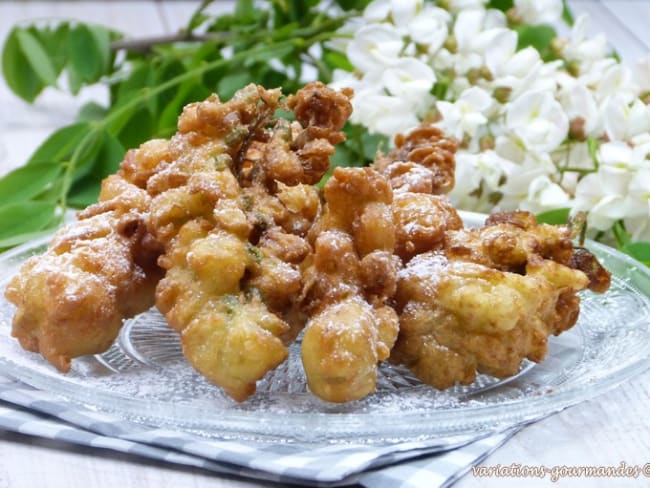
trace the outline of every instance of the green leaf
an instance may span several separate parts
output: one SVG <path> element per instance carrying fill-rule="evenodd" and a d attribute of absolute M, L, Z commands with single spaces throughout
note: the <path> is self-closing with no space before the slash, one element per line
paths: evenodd
<path fill-rule="evenodd" d="M 439 80 L 435 82 L 430 92 L 436 99 L 440 100 L 444 100 L 448 90 L 449 86 L 449 82 L 443 79 L 439 79 Z"/>
<path fill-rule="evenodd" d="M 388 147 L 389 139 L 387 136 L 378 133 L 372 134 L 366 131 L 365 131 L 361 137 L 364 151 L 362 155 L 367 163 L 374 161 L 378 151 Z"/>
<path fill-rule="evenodd" d="M 141 143 L 150 138 L 154 128 L 154 119 L 152 113 L 145 107 L 139 107 L 139 109 L 135 110 L 120 131 L 117 136 L 123 147 L 128 148 L 133 148 L 138 147 Z"/>
<path fill-rule="evenodd" d="M 648 266 L 650 266 L 650 242 L 645 242 L 641 241 L 627 244 L 621 248 L 621 251 L 627 254 Z"/>
<path fill-rule="evenodd" d="M 545 61 L 552 59 L 555 55 L 551 47 L 552 40 L 557 36 L 557 32 L 552 26 L 544 24 L 534 25 L 525 25 L 517 26 L 516 30 L 518 34 L 518 44 L 517 49 L 520 50 L 525 48 L 531 46 L 537 50 Z"/>
<path fill-rule="evenodd" d="M 365 9 L 365 8 L 372 0 L 337 0 L 336 2 L 342 9 L 346 11 L 353 10 L 357 10 L 361 11 Z"/>
<path fill-rule="evenodd" d="M 118 139 L 113 135 L 106 131 L 102 134 L 102 141 L 100 149 L 97 156 L 97 163 L 93 174 L 98 178 L 102 179 L 109 175 L 114 173 L 119 169 L 119 165 L 124 158 L 125 151 L 124 148 Z"/>
<path fill-rule="evenodd" d="M 54 29 L 48 26 L 41 28 L 32 25 L 28 29 L 38 40 L 41 45 L 46 51 L 48 56 L 51 61 L 57 76 L 61 73 L 67 62 L 67 55 L 66 50 L 67 38 L 69 31 L 69 23 L 63 22 Z"/>
<path fill-rule="evenodd" d="M 514 1 L 512 0 L 491 0 L 488 4 L 488 8 L 491 8 L 500 10 L 504 12 L 506 12 L 512 8 L 514 7 Z"/>
<path fill-rule="evenodd" d="M 350 72 L 354 72 L 354 67 L 343 53 L 337 51 L 331 50 L 325 50 L 323 57 L 324 61 L 333 69 L 339 69 L 344 70 Z"/>
<path fill-rule="evenodd" d="M 613 233 L 616 241 L 619 247 L 624 247 L 630 244 L 631 240 L 631 236 L 625 228 L 624 223 L 620 220 L 615 222 L 612 228 Z"/>
<path fill-rule="evenodd" d="M 294 45 L 288 44 L 281 44 L 279 45 L 272 45 L 254 53 L 249 56 L 244 63 L 245 66 L 250 66 L 259 61 L 267 62 L 272 59 L 280 58 L 292 54 L 295 48 Z"/>
<path fill-rule="evenodd" d="M 47 138 L 38 148 L 27 162 L 28 165 L 46 163 L 61 162 L 70 156 L 80 141 L 92 130 L 88 123 L 78 123 L 76 124 L 64 127 L 56 131 Z"/>
<path fill-rule="evenodd" d="M 100 77 L 103 71 L 104 56 L 99 47 L 93 34 L 88 26 L 84 24 L 79 24 L 70 31 L 68 38 L 68 43 L 67 47 L 68 55 L 68 71 L 71 91 L 76 94 L 83 84 L 95 81 Z"/>
<path fill-rule="evenodd" d="M 256 11 L 255 7 L 254 0 L 237 0 L 234 13 L 236 19 L 244 22 L 248 22 L 255 18 Z"/>
<path fill-rule="evenodd" d="M 116 172 L 119 168 L 119 164 L 124 158 L 124 149 L 117 138 L 106 131 L 98 132 L 97 142 L 93 143 L 82 167 L 77 168 L 73 184 L 68 195 L 67 202 L 71 206 L 80 208 L 96 202 L 99 194 L 102 180 L 107 176 Z"/>
<path fill-rule="evenodd" d="M 46 51 L 35 36 L 27 30 L 19 29 L 16 32 L 18 42 L 27 61 L 44 85 L 49 86 L 55 85 L 57 76 L 56 71 Z"/>
<path fill-rule="evenodd" d="M 221 98 L 227 100 L 231 98 L 236 91 L 252 81 L 252 77 L 251 73 L 245 70 L 242 70 L 225 76 L 220 79 L 217 86 L 217 92 Z"/>
<path fill-rule="evenodd" d="M 5 204 L 13 203 L 26 200 L 42 192 L 49 185 L 54 181 L 61 171 L 61 166 L 54 164 L 34 164 L 17 168 L 0 179 L 0 200 Z"/>
<path fill-rule="evenodd" d="M 42 237 L 44 237 L 50 234 L 55 230 L 56 226 L 48 227 L 47 229 L 31 232 L 24 233 L 0 239 L 0 251 L 4 250 L 11 247 Z"/>
<path fill-rule="evenodd" d="M 101 187 L 101 180 L 91 175 L 90 175 L 75 183 L 71 189 L 67 199 L 68 205 L 75 208 L 84 208 L 96 202 L 97 202 Z"/>
<path fill-rule="evenodd" d="M 18 96 L 28 102 L 33 102 L 45 86 L 40 79 L 29 63 L 20 46 L 17 33 L 18 29 L 14 27 L 10 32 L 5 42 L 2 55 L 2 67 L 4 79 L 11 90 Z"/>
<path fill-rule="evenodd" d="M 569 26 L 573 26 L 575 20 L 572 12 L 568 4 L 567 0 L 563 0 L 562 18 L 565 23 Z"/>
<path fill-rule="evenodd" d="M 87 25 L 88 29 L 92 37 L 95 51 L 98 56 L 100 67 L 98 77 L 108 72 L 111 66 L 111 31 L 99 26 L 91 25 Z"/>
<path fill-rule="evenodd" d="M 98 131 L 94 131 L 89 134 L 85 140 L 84 146 L 74 162 L 75 166 L 72 172 L 72 180 L 77 181 L 89 174 L 93 172 L 98 160 L 98 155 L 102 146 L 102 133 Z M 72 157 L 69 162 L 67 161 L 68 164 L 72 164 Z"/>
<path fill-rule="evenodd" d="M 79 113 L 77 115 L 77 122 L 88 122 L 102 120 L 106 115 L 108 111 L 107 108 L 95 102 L 91 101 L 85 104 L 79 109 Z"/>
<path fill-rule="evenodd" d="M 542 223 L 554 225 L 558 225 L 567 224 L 569 218 L 570 208 L 561 208 L 547 211 L 537 214 L 536 218 L 539 223 Z"/>
<path fill-rule="evenodd" d="M 141 62 L 134 62 L 133 68 L 128 77 L 117 85 L 117 90 L 113 102 L 115 106 L 119 106 L 137 96 L 142 95 L 144 88 L 151 86 L 155 83 L 155 75 L 152 63 L 143 61 Z"/>
<path fill-rule="evenodd" d="M 55 202 L 31 201 L 26 202 L 12 203 L 0 207 L 0 239 L 5 239 L 13 236 L 42 230 L 52 222 L 56 206 Z"/>

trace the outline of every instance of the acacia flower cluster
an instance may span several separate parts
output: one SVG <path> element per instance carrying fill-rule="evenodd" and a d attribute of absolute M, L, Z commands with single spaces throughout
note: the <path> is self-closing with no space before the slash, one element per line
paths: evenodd
<path fill-rule="evenodd" d="M 585 15 L 577 18 L 566 38 L 559 38 L 548 24 L 559 25 L 564 7 L 561 0 L 517 0 L 507 12 L 487 7 L 484 0 L 441 0 L 431 3 L 420 0 L 373 0 L 361 16 L 343 27 L 351 36 L 343 48 L 354 70 L 334 72 L 334 85 L 355 88 L 353 121 L 373 132 L 391 136 L 409 129 L 423 120 L 433 122 L 462 142 L 457 157 L 457 183 L 451 197 L 460 208 L 482 212 L 520 208 L 539 213 L 558 208 L 570 208 L 572 212 L 587 211 L 590 228 L 596 231 L 609 231 L 615 223 L 621 223 L 634 240 L 650 240 L 650 160 L 650 56 L 633 68 L 621 63 L 608 47 L 606 37 L 589 33 L 589 20 Z"/>

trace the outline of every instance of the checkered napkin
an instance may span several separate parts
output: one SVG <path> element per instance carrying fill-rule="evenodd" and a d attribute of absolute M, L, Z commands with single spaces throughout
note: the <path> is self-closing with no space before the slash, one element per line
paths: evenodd
<path fill-rule="evenodd" d="M 61 399 L 50 393 L 40 391 L 15 380 L 0 376 L 0 429 L 82 445 L 109 449 L 169 462 L 207 469 L 215 472 L 289 484 L 320 486 L 340 486 L 355 483 L 374 488 L 392 487 L 449 486 L 513 435 L 521 427 L 514 427 L 502 433 L 477 439 L 465 438 L 405 443 L 382 446 L 328 444 L 319 446 L 208 439 L 187 433 L 145 426 L 113 417 Z"/>

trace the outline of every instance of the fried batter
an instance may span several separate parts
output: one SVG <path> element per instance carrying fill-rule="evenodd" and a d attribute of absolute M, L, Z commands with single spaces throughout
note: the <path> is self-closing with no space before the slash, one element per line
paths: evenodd
<path fill-rule="evenodd" d="M 456 142 L 446 137 L 439 129 L 423 124 L 406 135 L 398 135 L 395 140 L 396 149 L 387 155 L 379 155 L 373 167 L 387 177 L 394 192 L 392 210 L 396 233 L 396 254 L 405 262 L 420 253 L 445 247 L 446 230 L 458 230 L 463 228 L 462 220 L 445 195 L 453 187 L 454 181 Z"/>
<path fill-rule="evenodd" d="M 324 188 L 325 209 L 321 218 L 311 231 L 315 249 L 312 264 L 306 271 L 303 306 L 310 317 L 302 342 L 302 359 L 309 387 L 312 393 L 329 402 L 344 402 L 362 398 L 375 390 L 378 362 L 387 358 L 397 336 L 398 322 L 396 313 L 388 304 L 388 300 L 396 291 L 396 274 L 400 261 L 393 255 L 395 232 L 390 207 L 392 192 L 387 180 L 372 168 L 337 168 Z"/>
<path fill-rule="evenodd" d="M 367 168 L 336 168 L 321 194 L 314 186 L 327 171 L 334 146 L 346 138 L 341 130 L 351 112 L 351 90 L 334 91 L 317 81 L 284 100 L 280 92 L 249 84 L 224 103 L 215 95 L 186 107 L 179 119 L 178 132 L 169 141 L 153 140 L 127 153 L 118 173 L 104 180 L 99 202 L 79 213 L 79 221 L 57 232 L 45 255 L 30 259 L 8 285 L 5 296 L 17 306 L 12 332 L 26 350 L 39 352 L 61 371 L 69 371 L 72 357 L 105 351 L 116 337 L 124 319 L 147 309 L 154 302 L 181 338 L 183 352 L 192 366 L 239 402 L 254 394 L 257 381 L 287 358 L 289 345 L 303 329 L 302 360 L 310 390 L 325 401 L 344 402 L 362 398 L 375 390 L 379 363 L 386 359 L 408 366 L 420 380 L 437 388 L 471 383 L 478 372 L 504 377 L 517 373 L 524 358 L 540 362 L 546 354 L 548 336 L 571 328 L 578 318 L 580 290 L 606 291 L 611 277 L 588 250 L 574 246 L 569 227 L 538 224 L 527 211 L 491 215 L 482 229 L 467 229 L 445 195 L 453 186 L 456 142 L 427 124 L 395 139 L 395 149 Z M 277 117 L 278 108 L 293 113 L 293 121 Z"/>
<path fill-rule="evenodd" d="M 154 288 L 162 273 L 155 263 L 161 249 L 146 231 L 144 219 L 151 200 L 146 192 L 127 180 L 128 174 L 123 170 L 103 181 L 99 202 L 79 214 L 79 221 L 70 224 L 58 231 L 51 242 L 46 253 L 29 259 L 9 284 L 5 293 L 7 298 L 18 307 L 13 322 L 12 334 L 26 350 L 39 353 L 63 373 L 69 371 L 72 358 L 84 355 L 101 353 L 108 349 L 118 334 L 124 318 L 132 316 L 151 307 L 154 301 Z M 154 142 L 138 151 L 146 155 Z"/>
<path fill-rule="evenodd" d="M 222 103 L 215 97 L 186 108 L 179 121 L 179 134 L 172 141 L 182 155 L 150 180 L 150 188 L 160 192 L 153 198 L 149 224 L 150 232 L 166 246 L 159 263 L 167 272 L 157 288 L 157 305 L 172 327 L 180 332 L 184 355 L 198 371 L 223 388 L 234 399 L 241 401 L 255 392 L 256 381 L 287 358 L 287 344 L 294 339 L 305 321 L 296 305 L 302 288 L 301 264 L 312 251 L 304 237 L 320 210 L 320 203 L 316 190 L 308 184 L 319 180 L 329 166 L 329 157 L 334 151 L 333 145 L 344 137 L 339 131 L 352 110 L 346 93 L 337 93 L 319 83 L 312 83 L 288 100 L 286 108 L 293 109 L 297 120 L 293 123 L 272 118 L 281 104 L 279 90 L 268 91 L 252 85 L 240 91 L 228 102 Z"/>
<path fill-rule="evenodd" d="M 453 188 L 455 180 L 455 155 L 458 145 L 455 140 L 445 136 L 441 130 L 429 125 L 423 124 L 405 135 L 398 134 L 395 139 L 395 149 L 387 155 L 379 155 L 373 166 L 390 180 L 391 186 L 395 192 L 409 192 L 433 194 L 439 195 L 449 193 Z"/>
<path fill-rule="evenodd" d="M 588 287 L 598 291 L 608 288 L 610 275 L 593 259 L 588 262 L 598 278 L 595 285 L 590 276 L 574 265 L 575 252 L 568 227 L 538 225 L 533 215 L 523 212 L 497 214 L 490 218 L 484 228 L 449 232 L 448 243 L 444 249 L 419 255 L 412 259 L 399 275 L 396 299 L 400 317 L 400 334 L 390 359 L 407 366 L 423 381 L 441 390 L 457 383 L 468 384 L 475 380 L 476 371 L 499 377 L 506 377 L 517 373 L 524 358 L 539 362 L 546 356 L 548 335 L 558 334 L 574 325 L 578 317 L 579 299 L 575 293 Z"/>

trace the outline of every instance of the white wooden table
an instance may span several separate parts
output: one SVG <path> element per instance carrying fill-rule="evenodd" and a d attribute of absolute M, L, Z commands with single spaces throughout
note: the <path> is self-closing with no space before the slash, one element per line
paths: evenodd
<path fill-rule="evenodd" d="M 622 461 L 629 465 L 650 463 L 650 371 L 608 393 L 526 428 L 484 461 L 483 466 L 519 464 L 523 466 L 618 466 Z M 76 447 L 66 444 L 0 431 L 0 488 L 46 487 L 85 488 L 136 487 L 140 488 L 229 487 L 265 486 L 258 483 L 218 476 L 194 469 L 178 467 L 103 450 Z M 57 2 L 0 1 L 0 43 L 4 39 L 12 25 L 19 21 L 40 18 L 63 17 L 108 24 L 128 33 L 143 36 L 174 32 L 183 25 L 198 2 L 133 1 Z M 5 147 L 4 157 L 0 148 L 0 174 L 23 161 L 40 142 L 55 128 L 71 122 L 81 102 L 54 92 L 46 92 L 34 106 L 28 106 L 14 97 L 0 79 L 0 145 Z M 650 1 L 636 0 L 573 0 L 571 4 L 575 12 L 591 12 L 595 30 L 604 31 L 624 59 L 633 60 L 650 50 L 650 37 L 646 34 L 650 21 Z M 549 486 L 550 480 L 475 478 L 470 473 L 456 485 L 460 488 L 484 486 Z M 642 477 L 636 480 L 562 479 L 560 486 L 648 486 L 649 480 Z M 85 97 L 101 97 L 103 93 L 91 90 Z M 220 8 L 228 9 L 230 2 L 220 2 Z"/>

